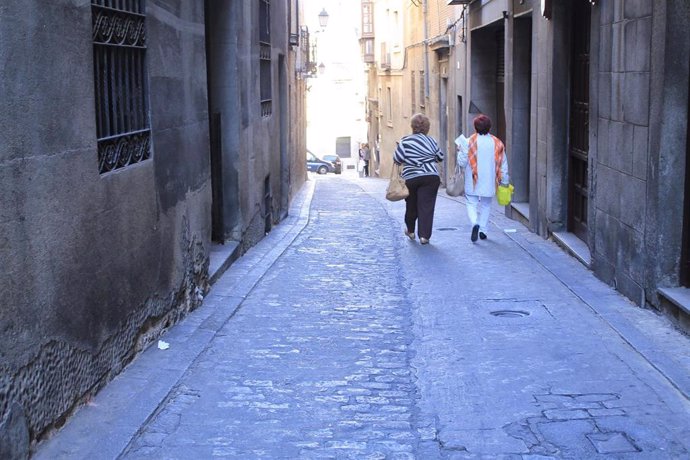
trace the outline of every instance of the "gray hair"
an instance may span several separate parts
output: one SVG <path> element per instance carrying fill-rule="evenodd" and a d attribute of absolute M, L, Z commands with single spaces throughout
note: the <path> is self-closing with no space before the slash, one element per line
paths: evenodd
<path fill-rule="evenodd" d="M 430 121 L 428 117 L 424 114 L 420 113 L 417 113 L 412 116 L 411 121 L 411 127 L 414 134 L 428 134 L 430 127 Z"/>

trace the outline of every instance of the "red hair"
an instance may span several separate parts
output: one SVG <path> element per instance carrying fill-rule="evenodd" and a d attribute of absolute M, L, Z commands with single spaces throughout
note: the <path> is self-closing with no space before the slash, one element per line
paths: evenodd
<path fill-rule="evenodd" d="M 487 116 L 483 114 L 479 114 L 473 121 L 476 132 L 482 135 L 488 134 L 491 128 L 492 124 L 491 119 Z"/>

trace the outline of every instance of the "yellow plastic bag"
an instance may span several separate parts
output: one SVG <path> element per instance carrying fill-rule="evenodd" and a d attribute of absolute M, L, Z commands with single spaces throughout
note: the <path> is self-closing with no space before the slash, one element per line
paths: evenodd
<path fill-rule="evenodd" d="M 496 193 L 497 201 L 499 205 L 504 206 L 509 205 L 511 201 L 514 188 L 515 187 L 511 184 L 507 185 L 498 185 Z"/>

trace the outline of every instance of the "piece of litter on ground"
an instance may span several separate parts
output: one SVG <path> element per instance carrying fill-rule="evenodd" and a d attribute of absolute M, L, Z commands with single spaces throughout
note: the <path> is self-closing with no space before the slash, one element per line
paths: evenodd
<path fill-rule="evenodd" d="M 518 231 L 515 229 L 504 229 L 504 232 L 507 233 L 515 233 Z"/>
<path fill-rule="evenodd" d="M 158 342 L 158 348 L 162 350 L 165 350 L 169 348 L 170 346 L 170 344 L 164 341 L 160 340 Z"/>

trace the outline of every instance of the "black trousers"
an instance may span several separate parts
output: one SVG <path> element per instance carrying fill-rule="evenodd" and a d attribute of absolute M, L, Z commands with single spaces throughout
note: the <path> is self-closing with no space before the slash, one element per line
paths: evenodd
<path fill-rule="evenodd" d="M 420 238 L 430 239 L 432 232 L 433 220 L 436 200 L 438 191 L 440 184 L 440 177 L 436 175 L 427 175 L 406 180 L 406 184 L 409 190 L 409 196 L 405 199 L 406 203 L 405 222 L 408 232 L 414 232 L 415 228 L 415 224 L 417 224 L 417 233 Z"/>

